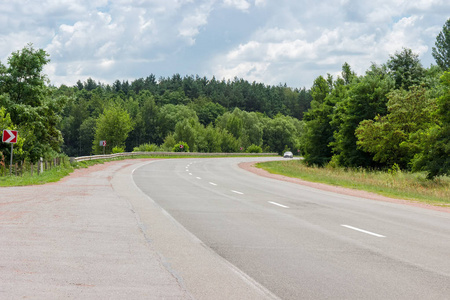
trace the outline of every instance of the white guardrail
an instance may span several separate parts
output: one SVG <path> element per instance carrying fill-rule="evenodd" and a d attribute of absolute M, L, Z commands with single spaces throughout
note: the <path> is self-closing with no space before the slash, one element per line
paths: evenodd
<path fill-rule="evenodd" d="M 137 156 L 141 155 L 156 156 L 206 156 L 204 157 L 213 156 L 231 156 L 229 155 L 236 156 L 278 156 L 278 153 L 209 153 L 187 152 L 126 152 L 124 153 L 120 153 L 104 155 L 98 155 L 75 157 L 70 158 L 71 163 L 92 160 L 107 159 L 111 159 L 121 157 Z"/>

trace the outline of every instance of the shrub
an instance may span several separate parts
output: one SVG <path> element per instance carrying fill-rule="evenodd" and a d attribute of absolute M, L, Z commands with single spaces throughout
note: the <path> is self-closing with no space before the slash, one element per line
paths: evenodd
<path fill-rule="evenodd" d="M 246 150 L 247 153 L 262 153 L 262 148 L 259 146 L 253 144 L 249 146 Z"/>
<path fill-rule="evenodd" d="M 176 143 L 176 141 L 173 136 L 173 134 L 168 134 L 164 140 L 164 142 L 161 146 L 161 149 L 164 151 L 173 151 L 173 149 Z"/>
<path fill-rule="evenodd" d="M 137 146 L 139 147 L 134 147 L 133 152 L 155 152 L 160 151 L 160 147 L 159 146 L 155 144 L 146 143 L 144 144 Z"/>
<path fill-rule="evenodd" d="M 113 148 L 112 151 L 113 154 L 117 153 L 121 153 L 125 152 L 125 149 L 123 147 L 119 147 L 117 146 Z"/>
<path fill-rule="evenodd" d="M 189 152 L 189 147 L 187 143 L 183 142 L 180 142 L 173 147 L 173 152 Z"/>

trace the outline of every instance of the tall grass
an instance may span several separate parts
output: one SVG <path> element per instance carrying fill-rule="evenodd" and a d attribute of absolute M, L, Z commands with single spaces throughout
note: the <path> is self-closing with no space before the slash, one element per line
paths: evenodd
<path fill-rule="evenodd" d="M 450 206 L 450 177 L 446 176 L 439 177 L 434 180 L 426 180 L 426 173 L 415 173 L 405 172 L 395 168 L 386 172 L 380 171 L 370 171 L 363 169 L 350 169 L 326 167 L 325 168 L 311 167 L 306 166 L 302 161 L 293 160 L 287 161 L 279 161 L 259 163 L 257 166 L 270 172 L 300 179 L 367 191 L 390 197 L 412 200 L 438 205 L 446 206 Z"/>

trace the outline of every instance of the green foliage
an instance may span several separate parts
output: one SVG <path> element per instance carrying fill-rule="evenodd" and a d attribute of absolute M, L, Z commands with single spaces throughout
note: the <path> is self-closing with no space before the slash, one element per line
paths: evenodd
<path fill-rule="evenodd" d="M 233 135 L 236 139 L 240 140 L 242 147 L 247 147 L 252 144 L 261 145 L 263 144 L 263 130 L 266 125 L 266 121 L 267 117 L 263 117 L 254 112 L 246 112 L 239 109 L 235 108 L 232 113 L 228 112 L 217 118 L 216 122 L 216 126 L 222 129 L 226 130 Z"/>
<path fill-rule="evenodd" d="M 60 150 L 60 147 L 63 141 L 59 127 L 61 119 L 61 113 L 67 101 L 67 97 L 52 97 L 52 89 L 46 86 L 47 80 L 46 76 L 42 72 L 44 67 L 49 61 L 47 53 L 43 49 L 35 50 L 30 43 L 21 50 L 13 53 L 8 59 L 8 66 L 4 66 L 0 64 L 0 101 L 0 106 L 4 107 L 10 116 L 12 122 L 17 125 L 20 130 L 20 134 L 24 141 L 23 148 L 25 158 L 35 162 L 41 157 L 47 157 Z"/>
<path fill-rule="evenodd" d="M 177 142 L 176 141 L 174 138 L 173 134 L 169 134 L 164 140 L 164 142 L 161 146 L 162 150 L 167 151 L 172 151 Z"/>
<path fill-rule="evenodd" d="M 393 78 L 395 82 L 395 88 L 400 89 L 400 88 L 404 89 L 409 90 L 412 86 L 420 84 L 425 74 L 425 71 L 422 66 L 418 57 L 418 55 L 413 53 L 411 49 L 402 48 L 404 49 L 400 52 L 396 52 L 394 56 L 390 56 L 387 66 L 390 74 Z"/>
<path fill-rule="evenodd" d="M 419 140 L 423 149 L 420 153 L 416 155 L 413 161 L 413 170 L 417 171 L 422 170 L 428 173 L 427 177 L 431 179 L 443 175 L 450 175 L 450 72 L 445 72 L 441 79 L 444 90 L 444 95 L 437 100 L 437 104 L 438 108 L 434 117 L 435 117 L 439 123 L 426 130 L 419 136 Z"/>
<path fill-rule="evenodd" d="M 178 142 L 180 143 L 175 144 L 172 150 L 174 152 L 189 152 L 189 145 L 187 143 L 183 142 Z"/>
<path fill-rule="evenodd" d="M 290 149 L 297 148 L 298 143 L 298 138 L 300 134 L 297 130 L 297 128 L 294 124 L 295 122 L 293 118 L 280 115 L 277 115 L 275 118 L 268 121 L 264 129 L 264 143 L 269 146 L 271 150 L 280 154 L 281 155 L 286 147 Z"/>
<path fill-rule="evenodd" d="M 89 78 L 84 82 L 78 81 L 74 87 L 61 86 L 55 93 L 59 96 L 67 96 L 70 100 L 64 111 L 61 129 L 64 137 L 63 151 L 73 156 L 90 154 L 94 144 L 94 135 L 96 124 L 92 125 L 92 119 L 97 120 L 104 111 L 112 106 L 118 106 L 125 109 L 133 121 L 133 128 L 125 142 L 125 149 L 129 151 L 144 143 L 152 143 L 164 146 L 164 139 L 171 134 L 175 134 L 177 123 L 193 118 L 198 122 L 190 129 L 185 125 L 183 131 L 179 124 L 177 135 L 188 134 L 187 129 L 192 131 L 189 143 L 193 150 L 205 152 L 214 152 L 222 150 L 221 142 L 224 138 L 224 129 L 234 137 L 231 146 L 226 146 L 229 150 L 234 147 L 235 141 L 239 147 L 246 148 L 252 144 L 263 146 L 263 132 L 267 119 L 281 113 L 301 118 L 311 102 L 310 91 L 305 89 L 292 89 L 285 86 L 266 86 L 260 83 L 250 83 L 241 79 L 217 81 L 214 77 L 210 79 L 191 76 L 181 77 L 178 73 L 170 77 L 156 79 L 154 75 L 130 82 L 117 80 L 111 85 L 106 85 Z M 218 120 L 225 115 L 223 124 Z M 214 129 L 207 129 L 210 124 Z M 91 133 L 87 132 L 90 125 Z M 173 146 L 166 150 L 171 150 Z"/>
<path fill-rule="evenodd" d="M 221 152 L 221 132 L 219 128 L 214 128 L 211 123 L 205 128 L 201 127 L 201 128 L 198 133 L 197 151 L 201 152 L 212 153 L 216 153 Z"/>
<path fill-rule="evenodd" d="M 194 109 L 199 119 L 199 121 L 202 125 L 206 126 L 211 123 L 214 123 L 215 120 L 226 112 L 226 109 L 221 105 L 217 103 L 212 102 L 209 98 L 203 96 L 193 100 L 195 101 L 188 107 Z"/>
<path fill-rule="evenodd" d="M 5 107 L 0 107 L 0 137 L 4 129 L 14 130 L 18 130 L 17 126 L 12 123 L 10 116 L 6 111 Z M 14 144 L 13 149 L 13 161 L 23 160 L 26 158 L 23 149 L 24 139 L 22 136 L 25 132 L 21 131 L 18 136 L 17 143 Z M 11 153 L 11 145 L 6 143 L 0 143 L 0 152 L 3 157 L 9 158 Z M 7 164 L 9 164 L 9 159 L 7 159 Z"/>
<path fill-rule="evenodd" d="M 346 63 L 343 67 L 342 77 L 334 81 L 329 74 L 327 78 L 319 77 L 315 80 L 311 93 L 312 97 L 311 108 L 305 115 L 304 129 L 301 138 L 301 148 L 307 164 L 322 166 L 328 164 L 334 167 L 359 167 L 411 169 L 428 172 L 428 178 L 449 174 L 450 129 L 448 125 L 450 118 L 448 114 L 450 110 L 449 98 L 450 76 L 446 72 L 439 81 L 442 72 L 439 67 L 431 66 L 428 70 L 422 67 L 417 55 L 409 49 L 404 49 L 390 58 L 386 65 L 379 67 L 374 65 L 367 71 L 365 76 L 357 77 Z"/>
<path fill-rule="evenodd" d="M 180 141 L 184 141 L 189 145 L 189 149 L 192 149 L 195 153 L 197 144 L 196 145 L 197 139 L 197 129 L 200 125 L 196 119 L 192 118 L 188 119 L 185 119 L 177 123 L 176 123 L 174 135 L 174 139 Z"/>
<path fill-rule="evenodd" d="M 95 136 L 96 129 L 97 125 L 97 120 L 92 117 L 87 117 L 81 124 L 79 128 L 78 135 L 78 152 L 75 152 L 82 155 L 88 155 L 90 154 L 92 150 L 92 146 Z"/>
<path fill-rule="evenodd" d="M 425 130 L 433 124 L 432 114 L 436 107 L 434 100 L 427 97 L 425 88 L 421 87 L 413 87 L 409 92 L 402 90 L 395 90 L 388 94 L 389 99 L 387 106 L 389 112 L 385 117 L 378 116 L 373 120 L 363 120 L 356 130 L 357 143 L 363 150 L 374 154 L 373 160 L 384 163 L 388 166 L 397 165 L 403 169 L 408 168 L 411 160 L 420 150 L 416 140 L 416 136 L 417 132 Z"/>
<path fill-rule="evenodd" d="M 315 79 L 314 83 L 311 89 L 311 93 L 313 100 L 315 104 L 311 103 L 312 107 L 315 105 L 322 104 L 326 97 L 330 92 L 330 87 L 327 81 L 321 76 L 319 76 L 319 77 Z"/>
<path fill-rule="evenodd" d="M 251 145 L 246 149 L 246 153 L 262 153 L 262 148 L 259 146 L 253 144 Z"/>
<path fill-rule="evenodd" d="M 160 147 L 159 146 L 155 144 L 146 143 L 133 148 L 133 152 L 155 152 L 160 151 Z"/>
<path fill-rule="evenodd" d="M 96 122 L 97 126 L 96 127 L 95 136 L 93 144 L 93 150 L 96 155 L 102 153 L 103 149 L 98 143 L 102 140 L 106 140 L 107 144 L 105 151 L 110 154 L 111 149 L 115 147 L 125 147 L 125 140 L 126 140 L 130 131 L 132 130 L 133 126 L 131 119 L 127 111 L 120 107 L 116 106 L 113 106 L 105 110 L 104 113 L 100 115 Z"/>
<path fill-rule="evenodd" d="M 159 112 L 158 126 L 160 138 L 163 138 L 167 136 L 167 134 L 175 132 L 175 127 L 177 123 L 186 119 L 190 119 L 199 120 L 194 110 L 187 107 L 188 106 L 180 105 L 167 104 L 162 106 Z"/>
<path fill-rule="evenodd" d="M 123 153 L 125 152 L 125 148 L 123 147 L 119 147 L 115 146 L 117 147 L 113 147 L 112 152 L 113 154 L 118 153 Z"/>
<path fill-rule="evenodd" d="M 442 30 L 436 38 L 435 47 L 432 48 L 432 54 L 437 64 L 442 70 L 447 71 L 450 67 L 450 17 L 444 25 Z"/>
<path fill-rule="evenodd" d="M 161 143 L 162 140 L 160 139 L 159 128 L 160 108 L 156 105 L 155 98 L 149 91 L 142 91 L 138 96 L 138 101 L 140 104 L 139 112 L 142 122 L 141 127 L 142 133 L 141 140 L 146 141 L 157 143 Z"/>
<path fill-rule="evenodd" d="M 349 88 L 347 96 L 342 104 L 342 108 L 339 111 L 340 116 L 336 116 L 334 121 L 337 127 L 334 133 L 334 139 L 336 140 L 331 143 L 336 161 L 339 165 L 347 167 L 376 167 L 372 155 L 358 148 L 357 141 L 355 134 L 356 129 L 362 121 L 372 119 L 379 115 L 383 116 L 388 112 L 386 107 L 387 99 L 386 95 L 393 89 L 394 83 L 392 79 L 387 73 L 385 69 L 373 65 L 366 75 L 358 80 L 353 81 Z"/>
<path fill-rule="evenodd" d="M 325 166 L 331 159 L 333 154 L 331 145 L 334 141 L 334 134 L 344 118 L 342 115 L 345 115 L 345 106 L 341 103 L 347 98 L 349 87 L 349 83 L 357 82 L 354 74 L 351 70 L 349 64 L 344 64 L 342 68 L 342 76 L 346 79 L 339 79 L 330 85 L 320 76 L 315 82 L 315 89 L 312 93 L 314 97 L 311 104 L 311 108 L 305 115 L 305 124 L 304 133 L 301 139 L 301 149 L 304 155 L 305 162 L 310 165 Z"/>
<path fill-rule="evenodd" d="M 238 152 L 240 148 L 239 141 L 230 133 L 225 129 L 220 131 L 220 147 L 222 151 L 222 152 L 229 153 Z"/>

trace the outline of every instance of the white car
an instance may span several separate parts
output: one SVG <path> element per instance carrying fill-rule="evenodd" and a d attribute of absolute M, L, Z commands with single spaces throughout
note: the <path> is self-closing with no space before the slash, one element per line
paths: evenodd
<path fill-rule="evenodd" d="M 283 157 L 286 158 L 293 158 L 293 153 L 289 151 L 288 151 L 284 153 Z"/>

